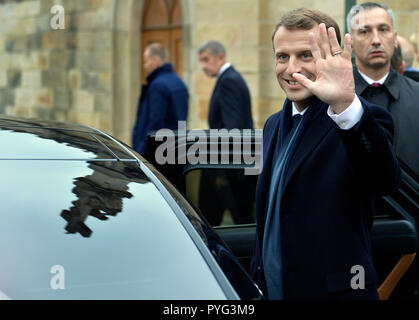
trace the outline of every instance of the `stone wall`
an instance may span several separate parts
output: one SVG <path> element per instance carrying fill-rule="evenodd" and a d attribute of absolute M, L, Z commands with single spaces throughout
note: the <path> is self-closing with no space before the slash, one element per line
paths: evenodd
<path fill-rule="evenodd" d="M 77 122 L 97 127 L 130 144 L 130 130 L 134 122 L 140 88 L 140 63 L 142 51 L 140 43 L 143 0 L 0 0 L 0 113 L 5 114 Z M 276 80 L 271 42 L 271 32 L 283 13 L 299 7 L 315 8 L 326 12 L 336 19 L 343 32 L 345 0 L 300 0 L 294 1 L 273 0 L 181 0 L 183 23 L 183 77 L 191 95 L 188 128 L 207 128 L 208 104 L 215 80 L 207 78 L 200 69 L 197 57 L 197 49 L 206 39 L 220 40 L 226 47 L 228 60 L 242 73 L 249 86 L 252 98 L 253 114 L 256 128 L 261 128 L 269 115 L 281 109 L 285 97 Z M 419 2 L 412 0 L 383 0 L 394 10 L 396 17 L 396 26 L 400 34 L 406 37 L 418 32 Z M 53 30 L 49 24 L 52 17 L 50 10 L 55 3 L 65 7 L 65 30 Z"/>
<path fill-rule="evenodd" d="M 111 131 L 110 111 L 112 107 L 112 17 L 110 9 L 113 0 L 90 0 L 68 1 L 32 0 L 30 1 L 2 1 L 0 5 L 0 17 L 1 21 L 0 36 L 0 112 L 6 114 L 83 123 Z M 65 30 L 54 30 L 49 23 L 54 14 L 49 11 L 55 3 L 65 7 Z"/>

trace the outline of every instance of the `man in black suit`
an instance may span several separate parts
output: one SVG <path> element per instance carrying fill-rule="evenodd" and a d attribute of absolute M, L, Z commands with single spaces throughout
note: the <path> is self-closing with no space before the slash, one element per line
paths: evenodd
<path fill-rule="evenodd" d="M 248 129 L 253 128 L 253 123 L 251 111 L 251 102 L 249 90 L 244 79 L 226 59 L 226 52 L 224 47 L 221 43 L 211 40 L 203 44 L 198 51 L 198 56 L 201 67 L 205 74 L 210 77 L 218 77 L 211 97 L 208 118 L 210 129 Z"/>
<path fill-rule="evenodd" d="M 251 109 L 251 100 L 249 90 L 244 79 L 226 59 L 226 51 L 223 45 L 217 41 L 211 40 L 204 43 L 198 50 L 198 58 L 203 72 L 208 76 L 217 78 L 210 102 L 208 117 L 209 127 L 213 129 L 253 129 L 253 123 Z M 246 177 L 240 172 L 229 170 L 219 170 L 211 172 L 203 170 L 201 177 L 200 200 L 200 208 L 213 226 L 221 224 L 224 209 L 228 207 L 236 224 L 250 223 L 254 221 L 252 215 L 252 205 L 254 197 L 254 189 L 252 193 L 250 178 Z M 214 196 L 219 199 L 214 201 Z"/>
<path fill-rule="evenodd" d="M 372 223 L 372 196 L 378 194 L 389 194 L 400 186 L 400 170 L 392 147 L 393 125 L 391 115 L 381 107 L 372 104 L 356 95 L 351 62 L 351 35 L 345 34 L 343 51 L 340 46 L 340 34 L 338 24 L 325 13 L 309 9 L 296 9 L 284 15 L 274 30 L 272 38 L 276 64 L 275 69 L 278 83 L 288 96 L 281 111 L 272 115 L 266 122 L 263 133 L 263 169 L 258 179 L 256 194 L 257 226 L 255 253 L 251 269 L 252 275 L 269 299 L 377 299 L 377 277 L 372 261 L 369 231 Z"/>
<path fill-rule="evenodd" d="M 394 146 L 397 155 L 405 167 L 417 177 L 419 176 L 419 150 L 418 146 L 419 128 L 419 83 L 401 75 L 390 67 L 394 50 L 397 46 L 397 33 L 394 29 L 394 19 L 392 10 L 383 4 L 375 3 L 363 3 L 352 8 L 347 17 L 347 27 L 352 36 L 352 43 L 356 58 L 356 67 L 354 73 L 356 93 L 372 103 L 382 106 L 391 113 L 395 126 Z"/>

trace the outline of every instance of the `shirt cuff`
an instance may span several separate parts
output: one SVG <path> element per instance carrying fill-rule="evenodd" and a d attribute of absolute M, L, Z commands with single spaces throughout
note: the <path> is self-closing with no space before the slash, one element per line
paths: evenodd
<path fill-rule="evenodd" d="M 339 114 L 335 114 L 332 108 L 329 105 L 327 112 L 328 116 L 343 130 L 348 130 L 355 126 L 360 120 L 362 116 L 364 111 L 360 100 L 356 94 L 354 99 L 350 106 L 347 107 L 343 112 Z"/>

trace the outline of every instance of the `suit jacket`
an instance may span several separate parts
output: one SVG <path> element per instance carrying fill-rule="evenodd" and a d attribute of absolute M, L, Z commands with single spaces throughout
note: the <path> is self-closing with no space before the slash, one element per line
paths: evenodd
<path fill-rule="evenodd" d="M 391 68 L 389 75 L 383 85 L 380 92 L 375 95 L 371 93 L 372 89 L 355 68 L 354 70 L 355 88 L 358 95 L 363 97 L 370 102 L 381 106 L 390 112 L 393 118 L 395 127 L 394 146 L 397 155 L 401 161 L 405 164 L 419 177 L 419 146 L 418 142 L 419 136 L 419 83 L 401 75 Z"/>
<path fill-rule="evenodd" d="M 405 70 L 403 74 L 403 76 L 404 76 L 408 77 L 417 82 L 419 82 L 419 71 L 415 71 Z"/>
<path fill-rule="evenodd" d="M 371 256 L 369 231 L 373 217 L 372 208 L 373 194 L 389 194 L 400 186 L 400 169 L 392 147 L 393 123 L 390 115 L 387 111 L 360 98 L 364 113 L 359 123 L 351 130 L 341 130 L 327 114 L 327 105 L 316 98 L 312 107 L 313 114 L 302 133 L 300 142 L 290 160 L 288 169 L 285 175 L 284 191 L 281 204 L 280 231 L 278 238 L 282 247 L 283 291 L 284 299 L 323 299 L 361 297 L 372 298 L 378 296 L 375 285 L 377 278 Z M 263 134 L 263 169 L 258 179 L 256 193 L 257 227 L 255 254 L 251 270 L 254 278 L 264 292 L 266 288 L 262 259 L 262 242 L 265 224 L 269 188 L 273 162 L 282 117 L 291 117 L 291 102 L 286 100 L 283 110 L 271 116 L 266 122 Z M 351 285 L 351 267 L 361 264 L 365 271 L 365 285 L 372 286 L 372 290 L 352 290 Z"/>
<path fill-rule="evenodd" d="M 174 130 L 178 129 L 178 121 L 186 121 L 187 117 L 189 95 L 186 86 L 177 74 L 175 73 L 171 64 L 167 63 L 156 69 L 147 76 L 147 84 L 142 87 L 141 94 L 138 104 L 137 117 L 132 133 L 132 140 L 133 148 L 140 154 L 145 157 L 147 141 L 147 135 L 150 131 L 157 130 L 164 128 Z"/>
<path fill-rule="evenodd" d="M 211 129 L 220 129 L 225 128 L 229 130 L 236 128 L 238 129 L 253 128 L 253 123 L 251 111 L 251 103 L 249 90 L 242 76 L 231 66 L 217 79 L 210 101 L 208 121 Z"/>

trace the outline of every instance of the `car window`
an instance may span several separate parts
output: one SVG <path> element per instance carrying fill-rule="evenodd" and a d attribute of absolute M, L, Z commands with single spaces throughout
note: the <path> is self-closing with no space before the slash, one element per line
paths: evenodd
<path fill-rule="evenodd" d="M 262 299 L 262 294 L 251 279 L 249 275 L 231 251 L 215 232 L 205 223 L 190 204 L 172 184 L 163 176 L 158 171 L 153 170 L 156 175 L 168 190 L 190 222 L 214 257 L 233 287 L 241 298 L 246 300 L 253 299 Z"/>
<path fill-rule="evenodd" d="M 220 226 L 225 226 L 249 224 L 255 223 L 255 194 L 256 176 L 245 175 L 243 169 L 224 168 L 220 169 L 205 168 L 203 169 L 196 169 L 187 173 L 185 178 L 187 198 L 195 205 L 210 224 L 215 227 Z"/>

